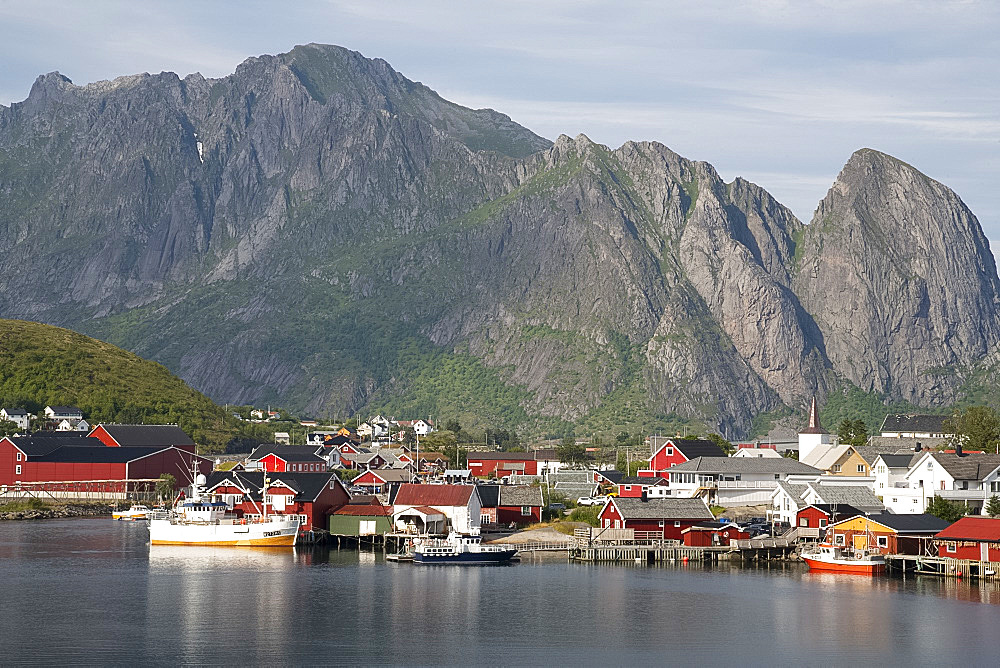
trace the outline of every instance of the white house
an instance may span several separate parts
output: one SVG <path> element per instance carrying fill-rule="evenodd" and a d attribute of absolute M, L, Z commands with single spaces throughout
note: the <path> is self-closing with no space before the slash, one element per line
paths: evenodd
<path fill-rule="evenodd" d="M 746 458 L 780 458 L 781 456 L 776 449 L 770 448 L 739 448 L 731 457 Z"/>
<path fill-rule="evenodd" d="M 814 448 L 836 444 L 837 440 L 835 436 L 825 431 L 822 427 L 819 420 L 817 400 L 813 397 L 811 403 L 809 414 L 809 422 L 807 427 L 798 433 L 799 449 L 799 460 L 804 461 L 808 458 L 810 453 Z"/>
<path fill-rule="evenodd" d="M 989 498 L 994 494 L 1000 495 L 1000 454 L 972 454 L 964 455 L 955 453 L 925 452 L 913 462 L 902 481 L 895 484 L 883 498 L 883 502 L 891 512 L 899 514 L 915 514 L 924 512 L 929 502 L 936 496 L 962 503 L 968 507 L 970 513 L 982 513 Z"/>
<path fill-rule="evenodd" d="M 58 422 L 65 420 L 75 421 L 83 419 L 82 411 L 78 408 L 66 406 L 46 406 L 44 410 L 44 417 L 48 420 Z"/>
<path fill-rule="evenodd" d="M 905 480 L 911 464 L 921 457 L 921 453 L 908 453 L 904 454 L 878 454 L 871 466 L 875 481 L 873 490 L 876 495 L 881 497 L 892 496 L 892 489 L 905 486 Z"/>
<path fill-rule="evenodd" d="M 430 420 L 426 420 L 418 419 L 412 423 L 412 427 L 416 436 L 425 436 L 434 431 L 435 431 L 433 424 Z"/>
<path fill-rule="evenodd" d="M 778 483 L 771 496 L 771 508 L 767 512 L 769 519 L 794 526 L 797 512 L 810 505 L 848 505 L 862 511 L 871 512 L 882 512 L 883 505 L 871 490 L 873 479 L 860 477 L 835 477 L 827 475 L 821 475 L 810 477 L 793 475 Z"/>
<path fill-rule="evenodd" d="M 76 420 L 62 419 L 57 426 L 57 431 L 73 431 L 88 432 L 90 429 L 90 424 L 84 419 Z"/>
<path fill-rule="evenodd" d="M 954 432 L 945 425 L 949 416 L 945 415 L 911 414 L 888 414 L 884 420 L 880 431 L 883 438 L 949 438 L 954 436 Z"/>
<path fill-rule="evenodd" d="M 27 430 L 29 427 L 30 416 L 26 410 L 18 408 L 2 408 L 0 411 L 0 421 L 9 421 L 15 424 L 18 429 Z"/>
<path fill-rule="evenodd" d="M 791 475 L 808 476 L 819 476 L 821 472 L 815 468 L 789 458 L 698 457 L 690 461 L 674 466 L 668 470 L 670 497 L 703 497 L 708 503 L 726 506 L 768 504 L 777 485 Z"/>
<path fill-rule="evenodd" d="M 460 533 L 470 534 L 480 532 L 482 503 L 475 485 L 448 485 L 402 484 L 397 488 L 393 488 L 389 500 L 393 507 L 393 516 L 396 525 L 419 524 L 416 520 L 433 516 L 436 511 L 444 515 L 452 529 Z"/>

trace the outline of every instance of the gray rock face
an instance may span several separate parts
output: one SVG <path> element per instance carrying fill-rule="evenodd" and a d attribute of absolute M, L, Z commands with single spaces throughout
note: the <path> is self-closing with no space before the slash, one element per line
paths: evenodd
<path fill-rule="evenodd" d="M 483 419 L 564 420 L 599 428 L 643 422 L 649 415 L 694 419 L 735 436 L 746 432 L 754 414 L 801 402 L 841 381 L 921 403 L 954 398 L 962 373 L 996 347 L 998 278 L 979 224 L 952 192 L 892 158 L 867 150 L 854 155 L 808 227 L 759 187 L 740 179 L 726 185 L 708 163 L 689 161 L 659 144 L 629 142 L 613 151 L 582 136 L 549 142 L 492 110 L 466 110 L 392 70 L 387 64 L 337 47 L 308 45 L 277 56 L 250 58 L 224 79 L 143 74 L 77 87 L 56 72 L 39 78 L 26 101 L 0 108 L 0 316 L 31 318 L 80 329 L 159 360 L 219 402 L 276 402 L 311 412 L 340 415 L 391 404 L 397 396 L 495 392 L 502 406 L 475 407 Z M 433 370 L 463 364 L 481 365 L 449 379 L 469 387 L 437 386 Z M 440 405 L 414 399 L 406 409 L 440 413 Z"/>
<path fill-rule="evenodd" d="M 868 148 L 853 154 L 805 230 L 793 287 L 822 330 L 827 354 L 837 371 L 860 387 L 922 404 L 955 400 L 961 378 L 954 369 L 974 365 L 996 346 L 1000 332 L 997 315 L 1000 291 L 994 259 L 977 220 L 953 191 L 898 160 Z"/>

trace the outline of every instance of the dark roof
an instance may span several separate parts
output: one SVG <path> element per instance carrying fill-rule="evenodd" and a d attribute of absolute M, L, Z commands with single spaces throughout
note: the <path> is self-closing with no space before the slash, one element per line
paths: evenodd
<path fill-rule="evenodd" d="M 559 461 L 558 450 L 553 448 L 554 449 L 537 449 L 532 452 L 536 460 L 542 460 Z"/>
<path fill-rule="evenodd" d="M 310 501 L 316 499 L 332 480 L 340 484 L 338 477 L 334 474 L 324 472 L 306 473 L 288 473 L 268 472 L 267 476 L 272 486 L 276 483 L 283 483 L 296 492 L 296 498 Z M 258 502 L 262 501 L 260 491 L 263 486 L 264 472 L 227 471 L 214 471 L 208 478 L 206 487 L 209 491 L 224 481 L 231 480 L 238 482 L 236 486 L 248 491 L 251 498 Z"/>
<path fill-rule="evenodd" d="M 115 424 L 99 424 L 120 446 L 157 446 L 162 447 L 174 445 L 195 445 L 195 443 L 186 432 L 176 425 L 137 425 Z"/>
<path fill-rule="evenodd" d="M 596 471 L 597 475 L 602 477 L 609 482 L 613 484 L 619 484 L 619 482 L 625 475 L 624 473 L 616 470 L 607 470 L 605 471 Z"/>
<path fill-rule="evenodd" d="M 909 414 L 888 414 L 884 420 L 880 432 L 923 433 L 952 433 L 945 426 L 945 421 L 950 417 L 946 415 Z"/>
<path fill-rule="evenodd" d="M 949 522 L 928 514 L 903 514 L 879 513 L 868 515 L 868 519 L 893 529 L 900 534 L 914 533 L 919 534 L 936 534 L 948 526 Z"/>
<path fill-rule="evenodd" d="M 257 448 L 247 457 L 248 461 L 258 461 L 266 457 L 272 453 L 286 461 L 308 461 L 317 460 L 326 461 L 316 453 L 320 445 L 296 446 L 291 446 L 268 444 L 270 445 L 262 445 Z"/>
<path fill-rule="evenodd" d="M 1000 519 L 980 517 L 963 517 L 934 536 L 935 539 L 950 540 L 959 540 L 979 542 L 1000 542 Z"/>
<path fill-rule="evenodd" d="M 367 473 L 377 476 L 387 483 L 410 483 L 414 478 L 414 474 L 405 469 L 371 469 L 362 471 L 352 480 L 356 480 Z"/>
<path fill-rule="evenodd" d="M 29 457 L 33 458 L 45 455 L 65 446 L 74 447 L 107 447 L 97 439 L 88 438 L 84 433 L 67 431 L 61 432 L 46 432 L 37 432 L 24 436 L 15 436 L 7 437 L 17 447 Z"/>
<path fill-rule="evenodd" d="M 62 414 L 82 414 L 82 412 L 79 408 L 71 406 L 47 406 L 53 413 Z"/>
<path fill-rule="evenodd" d="M 693 525 L 681 532 L 684 533 L 693 530 L 710 530 L 714 531 L 729 527 L 734 527 L 739 528 L 739 526 L 733 522 L 727 521 L 704 521 Z"/>
<path fill-rule="evenodd" d="M 916 453 L 909 453 L 905 454 L 885 454 L 877 455 L 876 460 L 879 456 L 887 466 L 891 468 L 909 468 L 910 464 Z"/>
<path fill-rule="evenodd" d="M 696 471 L 722 473 L 755 473 L 822 474 L 819 470 L 795 460 L 787 458 L 770 458 L 726 457 L 722 458 L 710 457 L 700 457 L 669 468 L 669 473 L 678 472 L 692 472 Z"/>
<path fill-rule="evenodd" d="M 428 506 L 467 506 L 472 495 L 476 493 L 477 485 L 440 485 L 418 484 L 402 484 L 396 494 L 393 502 L 395 505 Z"/>
<path fill-rule="evenodd" d="M 689 460 L 700 456 L 707 457 L 726 457 L 726 454 L 712 441 L 705 439 L 688 438 L 688 439 L 653 436 L 650 439 L 650 447 L 653 455 L 664 446 L 668 444 L 677 449 Z"/>
<path fill-rule="evenodd" d="M 618 509 L 624 519 L 660 519 L 669 520 L 692 519 L 704 519 L 711 520 L 715 518 L 704 502 L 700 499 L 678 498 L 660 498 L 644 500 L 640 498 L 631 498 L 615 497 L 608 502 L 614 504 Z"/>
<path fill-rule="evenodd" d="M 653 477 L 627 476 L 623 476 L 617 484 L 622 485 L 639 485 L 650 486 L 666 482 L 665 478 L 659 476 Z"/>
<path fill-rule="evenodd" d="M 536 487 L 524 485 L 517 486 L 501 486 L 499 493 L 499 505 L 506 507 L 541 507 L 543 504 L 542 492 L 540 487 Z"/>
<path fill-rule="evenodd" d="M 862 511 L 847 504 L 813 504 L 806 507 L 813 507 L 825 513 L 830 517 L 839 519 L 841 518 L 854 517 L 865 514 Z"/>
<path fill-rule="evenodd" d="M 477 489 L 480 496 L 482 507 L 487 508 L 499 507 L 500 485 L 477 485 Z"/>
<path fill-rule="evenodd" d="M 523 452 L 505 452 L 494 451 L 490 452 L 468 452 L 467 460 L 500 460 L 523 461 L 534 461 L 535 457 L 533 453 Z"/>
<path fill-rule="evenodd" d="M 25 409 L 17 408 L 8 408 L 3 410 L 5 410 L 8 416 L 23 416 L 28 414 Z"/>
<path fill-rule="evenodd" d="M 132 446 L 126 447 L 108 447 L 103 444 L 93 446 L 61 446 L 41 456 L 31 456 L 32 461 L 41 462 L 89 463 L 124 463 L 162 451 L 169 448 Z"/>
<path fill-rule="evenodd" d="M 981 480 L 1000 465 L 1000 455 L 994 454 L 978 454 L 958 455 L 954 453 L 932 453 L 931 455 L 953 478 L 961 480 Z"/>

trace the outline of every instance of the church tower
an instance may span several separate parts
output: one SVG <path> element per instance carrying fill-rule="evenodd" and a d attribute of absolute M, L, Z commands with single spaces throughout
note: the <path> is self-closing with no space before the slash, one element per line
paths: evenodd
<path fill-rule="evenodd" d="M 818 404 L 815 396 L 813 396 L 810 407 L 809 414 L 809 422 L 807 427 L 799 432 L 798 436 L 799 444 L 799 461 L 803 461 L 813 449 L 820 446 L 831 445 L 835 444 L 835 437 L 831 434 L 827 433 L 821 426 L 818 413 Z"/>

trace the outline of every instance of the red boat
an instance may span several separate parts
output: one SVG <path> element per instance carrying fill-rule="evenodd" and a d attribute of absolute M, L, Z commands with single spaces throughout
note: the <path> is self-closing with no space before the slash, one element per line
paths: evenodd
<path fill-rule="evenodd" d="M 827 543 L 819 543 L 817 552 L 801 553 L 803 559 L 812 571 L 838 572 L 870 575 L 881 574 L 885 569 L 885 559 L 881 554 L 869 552 L 865 550 L 853 550 L 849 552 L 843 547 Z"/>

